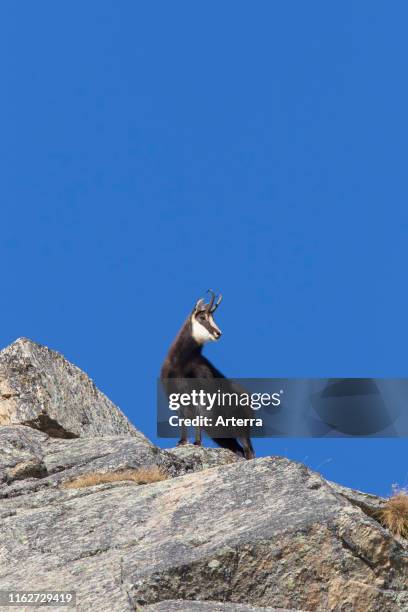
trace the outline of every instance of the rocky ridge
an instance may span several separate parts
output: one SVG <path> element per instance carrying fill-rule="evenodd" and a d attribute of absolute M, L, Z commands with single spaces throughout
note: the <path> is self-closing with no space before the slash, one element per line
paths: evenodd
<path fill-rule="evenodd" d="M 84 373 L 53 351 L 24 339 L 0 352 L 0 589 L 76 590 L 78 610 L 122 611 L 133 610 L 163 611 L 254 612 L 262 610 L 387 612 L 408 611 L 408 541 L 394 538 L 377 520 L 383 499 L 331 483 L 299 463 L 272 456 L 244 462 L 226 450 L 188 446 L 164 451 L 154 445 L 98 390 Z M 166 480 L 143 485 L 122 481 L 80 488 L 65 488 L 64 484 L 84 474 L 118 472 L 157 465 L 168 475 Z"/>

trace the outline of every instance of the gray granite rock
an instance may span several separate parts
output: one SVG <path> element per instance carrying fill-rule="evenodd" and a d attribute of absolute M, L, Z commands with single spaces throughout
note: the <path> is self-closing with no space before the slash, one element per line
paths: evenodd
<path fill-rule="evenodd" d="M 192 467 L 192 471 L 197 471 L 201 469 L 206 469 L 220 465 L 239 462 L 244 460 L 243 458 L 228 450 L 227 449 L 206 447 L 199 447 L 192 444 L 187 444 L 166 450 L 174 456 L 183 460 Z"/>
<path fill-rule="evenodd" d="M 77 610 L 107 612 L 145 610 L 168 612 L 220 611 L 254 612 L 280 610 L 311 612 L 396 612 L 408 610 L 408 541 L 395 538 L 376 521 L 383 499 L 328 482 L 304 466 L 277 456 L 245 461 L 222 449 L 188 446 L 163 450 L 150 443 L 94 385 L 84 373 L 51 350 L 21 339 L 0 353 L 0 589 L 77 591 Z M 80 476 L 156 466 L 166 473 L 169 479 L 142 485 L 128 480 L 70 489 L 64 485 Z"/>
<path fill-rule="evenodd" d="M 136 430 L 127 418 L 104 394 L 99 391 L 88 376 L 58 353 L 25 338 L 21 338 L 0 352 L 0 425 L 17 424 L 28 425 L 45 432 L 54 437 L 73 438 L 80 436 L 123 435 L 135 435 Z"/>
<path fill-rule="evenodd" d="M 228 450 L 198 447 L 192 445 L 166 450 L 160 449 L 147 440 L 144 435 L 136 431 L 133 436 L 110 436 L 70 439 L 53 438 L 45 433 L 29 427 L 20 425 L 0 427 L 0 499 L 15 497 L 36 491 L 57 487 L 80 476 L 92 473 L 103 473 L 154 466 L 160 467 L 169 477 L 173 477 L 219 465 L 227 464 L 241 460 Z"/>
<path fill-rule="evenodd" d="M 361 508 L 366 514 L 375 518 L 387 500 L 372 494 L 366 493 L 340 485 L 336 483 L 330 482 L 329 483 L 333 490 L 345 497 L 354 505 Z"/>
<path fill-rule="evenodd" d="M 281 458 L 271 457 L 222 465 L 142 486 L 127 482 L 119 482 L 79 489 L 64 489 L 57 485 L 33 490 L 32 483 L 50 478 L 26 478 L 2 487 L 27 484 L 27 489 L 0 501 L 0 588 L 77 589 L 79 610 L 137 610 L 165 601 L 184 600 L 184 610 L 188 610 L 189 600 L 225 603 L 258 607 L 326 611 L 360 610 L 378 612 L 391 612 L 408 609 L 408 549 L 317 474 L 298 464 Z M 42 454 L 42 460 L 56 476 L 62 472 L 63 454 L 54 444 L 72 445 L 86 440 L 52 440 L 51 449 Z M 70 467 L 76 455 L 90 464 L 102 458 L 67 451 Z M 109 454 L 105 446 L 102 453 L 114 464 L 119 449 Z M 36 453 L 35 442 L 26 443 Z M 25 446 L 22 451 L 28 461 Z"/>
<path fill-rule="evenodd" d="M 146 612 L 303 612 L 298 610 L 290 610 L 281 608 L 261 607 L 255 607 L 243 604 L 234 604 L 210 601 L 212 602 L 197 601 L 168 600 L 159 603 L 150 605 L 143 608 Z"/>

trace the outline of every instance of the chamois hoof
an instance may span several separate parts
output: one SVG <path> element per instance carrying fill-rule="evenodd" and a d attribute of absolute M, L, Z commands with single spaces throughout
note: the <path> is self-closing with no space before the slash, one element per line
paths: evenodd
<path fill-rule="evenodd" d="M 182 439 L 178 441 L 176 446 L 181 446 L 186 445 L 188 444 L 188 440 L 182 440 Z"/>
<path fill-rule="evenodd" d="M 202 446 L 202 442 L 200 441 L 196 441 L 193 443 L 196 447 L 197 446 L 201 447 Z"/>

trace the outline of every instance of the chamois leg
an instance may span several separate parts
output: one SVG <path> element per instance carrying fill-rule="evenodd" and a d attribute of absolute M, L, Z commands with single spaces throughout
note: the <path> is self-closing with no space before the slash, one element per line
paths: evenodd
<path fill-rule="evenodd" d="M 195 438 L 194 445 L 199 446 L 203 445 L 202 444 L 201 426 L 196 426 L 195 429 Z"/>
<path fill-rule="evenodd" d="M 181 426 L 181 437 L 177 444 L 177 446 L 185 445 L 188 444 L 188 431 L 186 425 L 185 426 L 184 423 Z"/>
<path fill-rule="evenodd" d="M 243 447 L 244 455 L 245 459 L 250 460 L 248 459 L 252 459 L 256 456 L 255 455 L 250 438 L 239 438 L 240 441 Z"/>

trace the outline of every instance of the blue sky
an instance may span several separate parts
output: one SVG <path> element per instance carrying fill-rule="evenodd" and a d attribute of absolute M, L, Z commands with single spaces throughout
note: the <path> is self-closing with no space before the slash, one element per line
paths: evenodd
<path fill-rule="evenodd" d="M 224 301 L 217 317 L 224 338 L 205 352 L 225 374 L 237 377 L 407 376 L 407 154 L 407 7 L 406 3 L 353 2 L 172 2 L 136 3 L 129 0 L 58 3 L 46 1 L 3 4 L 0 10 L 0 56 L 2 81 L 0 158 L 1 168 L 1 347 L 24 335 L 55 348 L 90 374 L 95 381 L 151 439 L 155 439 L 155 380 L 169 344 L 194 303 L 209 286 L 223 292 Z M 305 462 L 332 480 L 373 492 L 390 493 L 391 483 L 408 484 L 407 440 L 270 440 L 256 441 L 257 454 L 282 454 Z"/>

